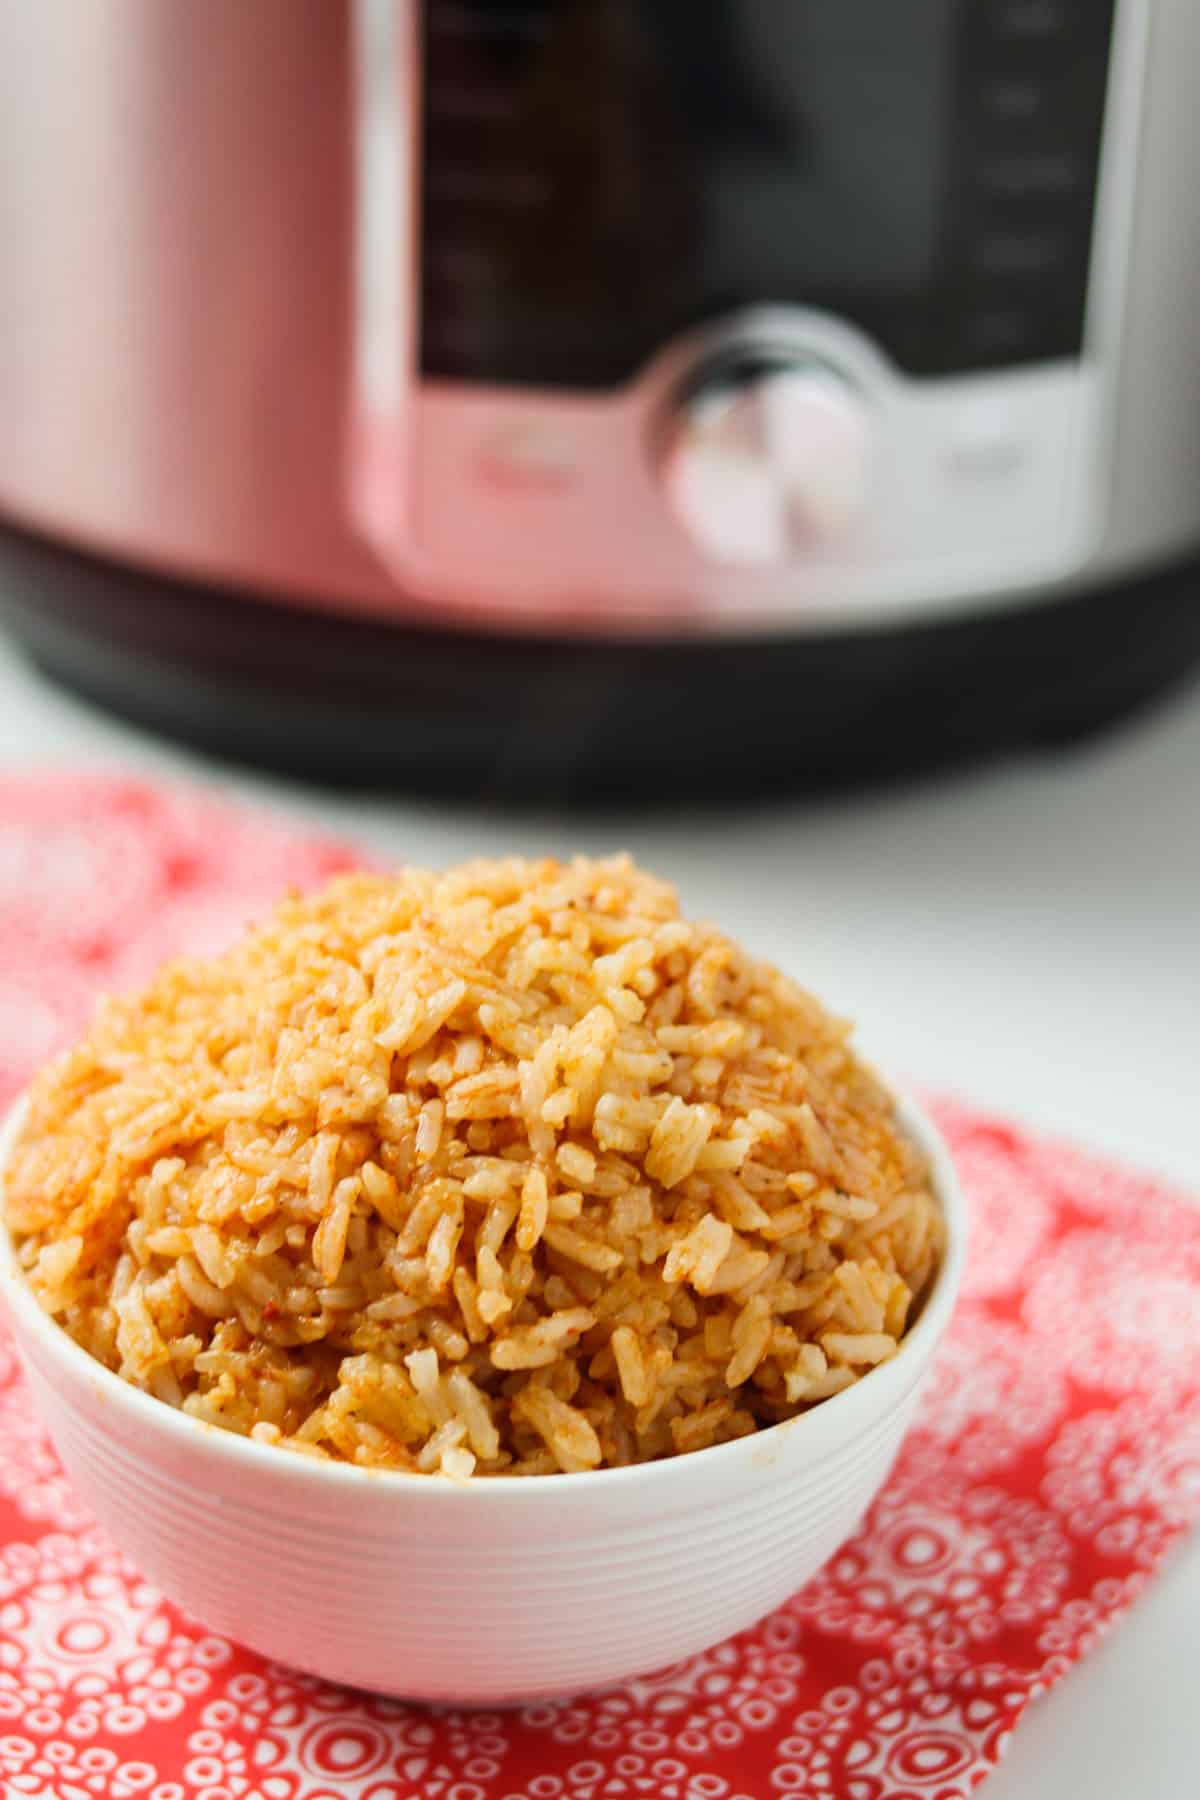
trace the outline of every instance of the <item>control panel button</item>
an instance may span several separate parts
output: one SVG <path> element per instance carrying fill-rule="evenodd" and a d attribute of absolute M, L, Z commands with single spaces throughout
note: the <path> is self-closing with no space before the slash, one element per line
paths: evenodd
<path fill-rule="evenodd" d="M 963 340 L 969 352 L 984 363 L 1024 356 L 1041 349 L 1052 341 L 1052 332 L 1044 313 L 1033 307 L 984 305 L 970 310 L 962 329 Z"/>
<path fill-rule="evenodd" d="M 1025 199 L 1053 200 L 1072 197 L 1083 189 L 1087 171 L 1081 157 L 1069 150 L 1041 150 L 1015 149 L 991 154 L 981 159 L 978 171 L 978 184 L 988 193 L 1004 200 Z"/>
<path fill-rule="evenodd" d="M 964 434 L 950 441 L 941 455 L 940 465 L 945 474 L 957 484 L 977 487 L 983 484 L 992 485 L 1019 477 L 1031 462 L 1031 449 L 1027 441 L 1001 428 L 996 431 Z"/>
<path fill-rule="evenodd" d="M 569 485 L 577 474 L 579 462 L 578 446 L 569 433 L 552 425 L 524 422 L 502 425 L 494 430 L 481 446 L 478 461 L 480 473 L 493 484 L 532 490 L 560 489 Z"/>
<path fill-rule="evenodd" d="M 982 233 L 972 249 L 972 263 L 983 275 L 1000 279 L 1031 279 L 1052 275 L 1069 266 L 1076 249 L 1070 236 L 1062 231 L 1012 231 L 990 230 Z"/>
<path fill-rule="evenodd" d="M 741 366 L 721 365 L 695 382 L 676 414 L 668 436 L 663 475 L 666 497 L 676 518 L 699 548 L 717 561 L 776 566 L 843 537 L 858 518 L 865 500 L 871 443 L 867 411 L 854 386 L 825 363 L 795 359 L 746 360 Z"/>
<path fill-rule="evenodd" d="M 1078 18 L 1079 5 L 1067 0 L 991 0 L 990 21 L 995 35 L 1002 40 L 1015 43 L 1039 43 L 1067 35 Z"/>
<path fill-rule="evenodd" d="M 1034 75 L 1013 75 L 994 75 L 982 83 L 979 94 L 980 105 L 985 119 L 1004 126 L 1026 126 L 1047 116 L 1053 108 L 1056 91 L 1051 83 Z"/>

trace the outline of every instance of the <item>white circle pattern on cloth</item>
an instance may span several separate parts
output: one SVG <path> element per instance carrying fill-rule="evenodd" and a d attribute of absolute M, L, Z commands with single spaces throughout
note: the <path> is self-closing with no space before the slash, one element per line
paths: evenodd
<path fill-rule="evenodd" d="M 1136 1596 L 1170 1543 L 1200 1515 L 1200 1213 L 1153 1181 L 945 1102 L 936 1109 L 973 1205 L 975 1232 L 964 1298 L 898 1465 L 862 1530 L 789 1605 L 751 1631 L 687 1663 L 594 1695 L 499 1713 L 428 1709 L 329 1687 L 216 1638 L 165 1602 L 109 1543 L 77 1500 L 34 1416 L 5 1328 L 0 1324 L 0 1792 L 14 1800 L 761 1800 L 792 1794 L 842 1800 L 964 1800 L 1000 1756 L 1023 1708 L 1085 1654 Z M 312 887 L 355 860 L 352 852 L 198 793 L 161 791 L 125 779 L 32 776 L 0 781 L 0 1103 L 11 1099 L 36 1062 L 81 1030 L 97 989 L 140 982 L 167 953 L 217 949 L 289 886 Z"/>

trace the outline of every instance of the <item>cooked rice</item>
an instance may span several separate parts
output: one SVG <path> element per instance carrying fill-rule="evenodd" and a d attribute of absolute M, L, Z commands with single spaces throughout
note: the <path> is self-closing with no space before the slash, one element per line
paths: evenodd
<path fill-rule="evenodd" d="M 923 1159 L 898 1128 L 889 1094 L 849 1049 L 847 1025 L 711 927 L 681 920 L 673 890 L 623 859 L 475 862 L 449 872 L 345 876 L 315 899 L 293 899 L 225 956 L 169 965 L 141 997 L 105 1002 L 85 1042 L 40 1075 L 7 1174 L 6 1212 L 22 1264 L 41 1303 L 87 1351 L 136 1386 L 202 1420 L 279 1445 L 360 1464 L 447 1475 L 536 1474 L 620 1465 L 702 1448 L 780 1421 L 844 1388 L 893 1353 L 938 1264 L 942 1226 Z"/>

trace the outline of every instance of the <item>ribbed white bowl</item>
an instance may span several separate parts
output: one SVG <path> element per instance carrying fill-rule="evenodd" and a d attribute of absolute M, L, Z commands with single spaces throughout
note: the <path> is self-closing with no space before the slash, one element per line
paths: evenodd
<path fill-rule="evenodd" d="M 268 1656 L 346 1684 L 424 1700 L 495 1704 L 592 1688 L 684 1658 L 757 1621 L 809 1578 L 853 1531 L 890 1469 L 958 1292 L 965 1242 L 965 1212 L 949 1156 L 936 1130 L 914 1106 L 902 1106 L 903 1125 L 929 1155 L 948 1228 L 948 1253 L 920 1317 L 893 1359 L 806 1415 L 737 1442 L 637 1468 L 538 1478 L 490 1478 L 458 1487 L 444 1480 L 312 1461 L 207 1426 L 138 1392 L 95 1362 L 41 1311 L 18 1268 L 0 1223 L 0 1287 L 40 1412 L 75 1486 L 113 1538 L 167 1596 L 212 1628 Z M 14 1114 L 0 1134 L 0 1170 L 20 1117 Z"/>

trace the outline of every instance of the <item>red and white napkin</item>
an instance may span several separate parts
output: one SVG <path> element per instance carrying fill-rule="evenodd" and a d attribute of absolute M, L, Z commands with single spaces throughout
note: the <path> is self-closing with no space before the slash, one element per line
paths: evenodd
<path fill-rule="evenodd" d="M 955 1152 L 976 1221 L 965 1293 L 916 1427 L 866 1525 L 815 1581 L 765 1623 L 695 1660 L 595 1696 L 503 1712 L 432 1711 L 328 1687 L 216 1638 L 162 1600 L 105 1538 L 76 1499 L 33 1415 L 6 1329 L 0 1324 L 0 1791 L 16 1800 L 459 1800 L 753 1800 L 792 1793 L 841 1800 L 954 1800 L 970 1792 L 999 1758 L 1024 1708 L 1089 1649 L 1136 1597 L 1171 1543 L 1200 1515 L 1200 1210 L 1150 1179 L 946 1102 L 935 1109 Z M 198 794 L 155 790 L 134 781 L 54 777 L 0 780 L 0 1104 L 15 1094 L 35 1063 L 83 1026 L 96 989 L 139 981 L 170 950 L 216 948 L 290 885 L 308 887 L 354 861 L 352 851 Z"/>

